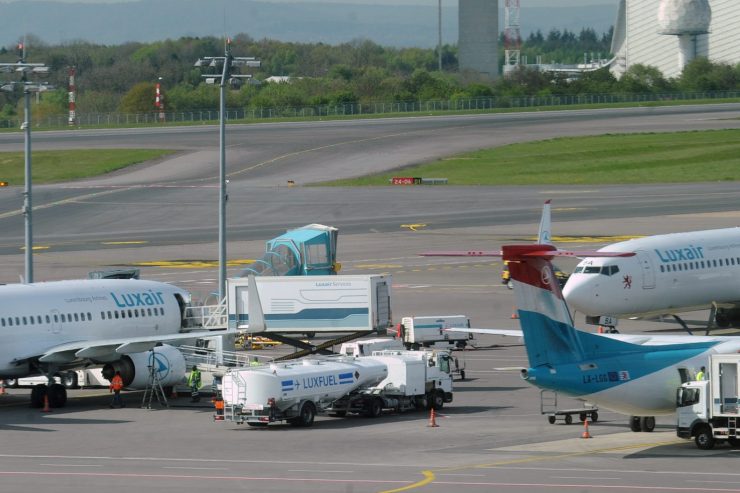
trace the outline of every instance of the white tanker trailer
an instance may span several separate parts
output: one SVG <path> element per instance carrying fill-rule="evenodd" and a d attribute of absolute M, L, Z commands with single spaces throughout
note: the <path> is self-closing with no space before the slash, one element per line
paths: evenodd
<path fill-rule="evenodd" d="M 271 422 L 286 421 L 295 426 L 311 426 L 317 413 L 328 413 L 335 416 L 343 416 L 349 413 L 358 413 L 373 417 L 379 416 L 385 409 L 401 412 L 406 410 L 433 407 L 438 410 L 447 402 L 452 402 L 452 379 L 450 373 L 450 357 L 447 351 L 381 351 L 365 357 L 331 357 L 323 359 L 308 359 L 253 368 L 231 369 L 223 376 L 222 385 L 224 419 L 239 424 L 246 422 L 249 426 L 266 426 Z"/>

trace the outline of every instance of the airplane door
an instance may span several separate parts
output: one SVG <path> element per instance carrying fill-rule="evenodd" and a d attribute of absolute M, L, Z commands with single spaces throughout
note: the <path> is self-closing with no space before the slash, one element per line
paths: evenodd
<path fill-rule="evenodd" d="M 51 332 L 54 334 L 58 334 L 61 332 L 62 326 L 60 318 L 61 313 L 58 309 L 54 309 L 50 311 Z"/>
<path fill-rule="evenodd" d="M 642 285 L 643 289 L 651 289 L 655 288 L 655 272 L 652 261 L 649 255 L 646 251 L 636 251 L 636 256 L 640 265 L 642 280 Z"/>

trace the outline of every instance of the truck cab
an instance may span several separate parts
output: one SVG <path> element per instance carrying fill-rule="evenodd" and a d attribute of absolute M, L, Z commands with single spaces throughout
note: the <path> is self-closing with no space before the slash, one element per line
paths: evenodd
<path fill-rule="evenodd" d="M 736 448 L 740 446 L 740 433 L 738 427 L 740 420 L 740 411 L 738 407 L 740 391 L 740 354 L 711 354 L 709 358 L 709 379 L 684 383 L 677 391 L 677 436 L 688 439 L 693 437 L 698 448 L 706 450 L 713 448 L 715 444 L 727 442 L 730 446 Z"/>

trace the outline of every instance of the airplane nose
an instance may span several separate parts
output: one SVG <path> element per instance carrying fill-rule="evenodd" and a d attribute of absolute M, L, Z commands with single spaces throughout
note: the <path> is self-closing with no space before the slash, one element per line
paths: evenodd
<path fill-rule="evenodd" d="M 588 280 L 575 278 L 571 277 L 566 283 L 563 289 L 563 295 L 567 303 L 571 309 L 588 315 L 592 315 L 594 301 L 598 299 L 593 286 Z"/>

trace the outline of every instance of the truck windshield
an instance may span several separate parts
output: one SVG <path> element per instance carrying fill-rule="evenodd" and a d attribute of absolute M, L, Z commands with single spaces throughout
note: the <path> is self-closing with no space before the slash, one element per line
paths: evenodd
<path fill-rule="evenodd" d="M 440 368 L 442 372 L 446 373 L 450 373 L 450 357 L 447 355 L 442 355 L 440 358 Z"/>
<path fill-rule="evenodd" d="M 691 406 L 699 402 L 700 393 L 700 389 L 694 388 L 684 388 L 679 390 L 677 398 L 677 406 L 682 407 Z"/>

